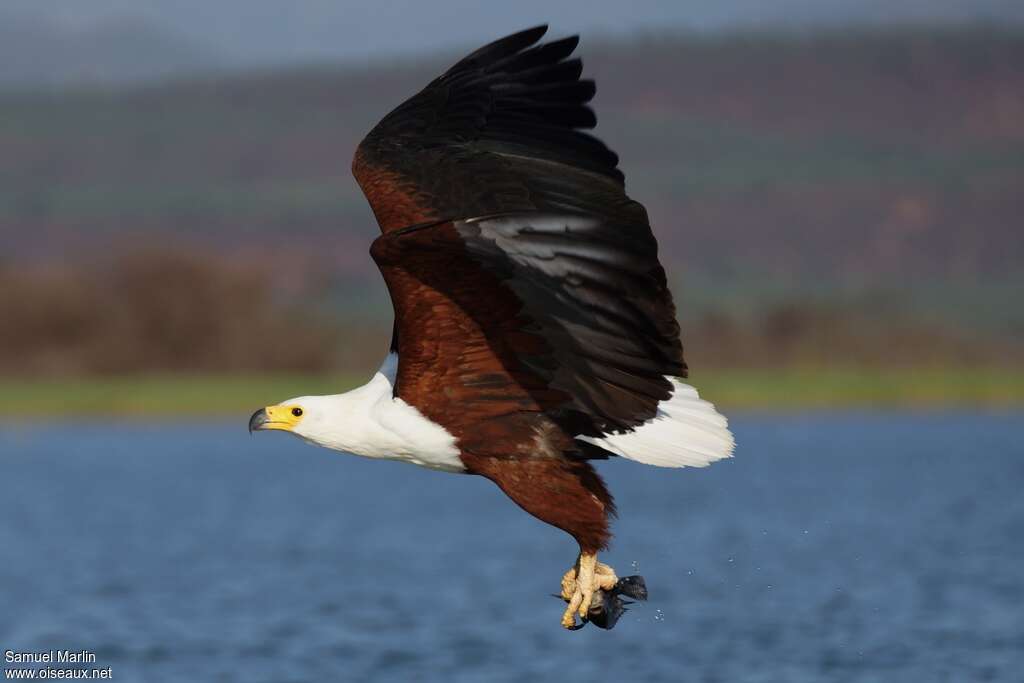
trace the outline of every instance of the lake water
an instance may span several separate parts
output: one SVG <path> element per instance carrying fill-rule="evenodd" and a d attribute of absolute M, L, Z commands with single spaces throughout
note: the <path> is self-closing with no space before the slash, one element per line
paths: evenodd
<path fill-rule="evenodd" d="M 652 600 L 629 611 L 613 631 L 564 632 L 557 624 L 564 604 L 550 596 L 577 551 L 569 537 L 527 516 L 484 479 L 439 473 L 397 463 L 374 462 L 312 448 L 282 434 L 246 435 L 246 415 L 231 424 L 132 425 L 75 423 L 3 427 L 0 440 L 0 650 L 88 649 L 122 683 L 233 681 L 256 682 L 398 680 L 481 681 L 560 680 L 583 681 L 1024 681 L 1024 414 L 834 414 L 796 416 L 738 415 L 732 421 L 740 446 L 735 458 L 703 470 L 662 470 L 621 461 L 600 464 L 620 507 L 613 549 L 603 558 L 625 575 L 637 568 L 646 577 Z"/>

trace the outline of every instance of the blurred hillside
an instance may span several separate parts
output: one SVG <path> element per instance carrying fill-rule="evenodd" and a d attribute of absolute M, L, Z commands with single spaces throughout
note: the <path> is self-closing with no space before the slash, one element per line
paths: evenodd
<path fill-rule="evenodd" d="M 0 7 L 0 88 L 32 88 L 150 80 L 185 73 L 209 70 L 218 66 L 223 60 L 216 50 L 147 22 L 134 18 L 114 18 L 84 26 L 70 26 L 27 11 L 15 12 L 8 7 Z"/>
<path fill-rule="evenodd" d="M 257 68 L 273 65 L 330 62 L 360 63 L 403 56 L 416 58 L 442 49 L 464 54 L 486 38 L 540 23 L 549 23 L 555 32 L 572 31 L 588 37 L 619 37 L 639 32 L 769 30 L 804 30 L 856 26 L 991 24 L 1024 27 L 1024 5 L 1017 0 L 763 0 L 637 0 L 627 3 L 616 0 L 522 0 L 512 3 L 484 3 L 461 0 L 362 2 L 352 0 L 17 0 L 0 2 L 0 36 L 14 38 L 9 47 L 0 40 L 0 53 L 11 61 L 0 62 L 0 88 L 4 85 L 3 75 L 36 70 L 43 63 L 63 72 L 67 82 L 123 82 L 147 72 L 153 77 L 194 70 L 195 62 L 182 68 L 180 51 L 167 48 L 187 42 L 195 49 L 193 59 L 210 67 Z M 50 27 L 47 32 L 2 33 L 10 15 Z M 149 40 L 125 40 L 123 26 L 136 25 Z M 107 57 L 132 42 L 124 61 L 112 64 Z M 107 34 L 111 43 L 81 39 Z"/>
<path fill-rule="evenodd" d="M 950 28 L 818 33 L 812 36 L 743 34 L 709 37 L 680 36 L 582 45 L 586 73 L 598 80 L 599 135 L 620 154 L 631 195 L 646 204 L 676 291 L 691 363 L 759 365 L 778 363 L 1020 363 L 1024 319 L 1024 236 L 1024 31 Z M 309 369 L 338 366 L 338 341 L 357 334 L 375 359 L 386 340 L 390 317 L 386 294 L 366 250 L 378 230 L 348 170 L 357 142 L 384 113 L 424 85 L 449 59 L 359 68 L 303 69 L 115 89 L 24 92 L 0 94 L 0 233 L 5 245 L 0 277 L 16 284 L 23 299 L 4 327 L 39 332 L 2 336 L 3 372 L 101 372 L 155 369 L 264 368 L 273 354 L 256 352 L 239 362 L 237 349 L 256 336 L 270 348 L 302 335 L 303 353 L 279 354 L 270 369 Z M 67 318 L 153 309 L 180 306 L 169 330 L 225 328 L 213 335 L 187 337 L 162 355 L 119 349 L 121 345 L 165 348 L 136 329 Z M 198 273 L 152 284 L 166 250 L 180 263 L 202 262 Z M 232 283 L 240 264 L 258 295 L 247 302 Z M 250 304 L 263 312 L 232 326 L 222 322 Z M 267 322 L 267 311 L 288 323 Z"/>

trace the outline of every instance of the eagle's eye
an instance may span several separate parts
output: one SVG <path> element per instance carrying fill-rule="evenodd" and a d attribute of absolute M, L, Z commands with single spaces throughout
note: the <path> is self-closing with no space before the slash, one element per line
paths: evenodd
<path fill-rule="evenodd" d="M 291 414 L 296 417 L 301 417 L 303 414 L 303 410 L 299 407 L 295 407 L 291 409 Z"/>

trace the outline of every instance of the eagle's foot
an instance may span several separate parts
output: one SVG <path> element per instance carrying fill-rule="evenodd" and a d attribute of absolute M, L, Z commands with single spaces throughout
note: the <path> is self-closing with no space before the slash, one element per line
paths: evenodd
<path fill-rule="evenodd" d="M 569 603 L 562 617 L 561 623 L 563 627 L 572 630 L 577 629 L 576 618 L 577 614 L 582 620 L 586 618 L 598 591 L 609 591 L 617 585 L 618 578 L 611 567 L 597 561 L 596 553 L 581 553 L 576 564 L 563 575 L 561 582 L 561 597 Z"/>

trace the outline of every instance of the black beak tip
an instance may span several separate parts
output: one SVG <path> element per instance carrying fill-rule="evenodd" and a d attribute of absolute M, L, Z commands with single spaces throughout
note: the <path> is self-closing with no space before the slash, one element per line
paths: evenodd
<path fill-rule="evenodd" d="M 250 418 L 248 425 L 248 430 L 250 434 L 260 429 L 267 421 L 266 409 L 261 408 L 254 413 Z"/>

